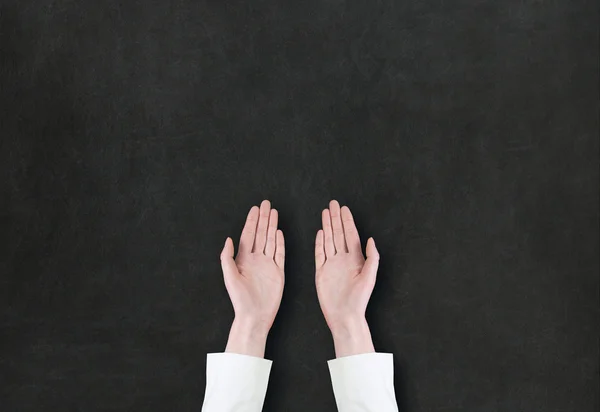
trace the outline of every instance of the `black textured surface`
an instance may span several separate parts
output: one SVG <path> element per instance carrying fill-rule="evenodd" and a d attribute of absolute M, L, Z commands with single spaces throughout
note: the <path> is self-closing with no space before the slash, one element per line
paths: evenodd
<path fill-rule="evenodd" d="M 282 306 L 268 344 L 268 357 L 275 361 L 264 411 L 334 411 L 326 360 L 333 356 L 332 342 L 319 310 L 314 289 L 312 244 L 322 209 L 332 197 L 352 207 L 364 239 L 375 236 L 383 261 L 369 316 L 377 349 L 396 353 L 397 398 L 402 411 L 594 411 L 598 409 L 598 5 L 596 1 L 314 1 L 281 3 L 260 1 L 0 1 L 0 9 L 0 220 L 0 411 L 198 411 L 203 397 L 206 352 L 223 350 L 232 313 L 221 277 L 218 254 L 227 234 L 237 239 L 248 207 L 268 197 L 279 210 L 288 245 L 287 282 Z"/>

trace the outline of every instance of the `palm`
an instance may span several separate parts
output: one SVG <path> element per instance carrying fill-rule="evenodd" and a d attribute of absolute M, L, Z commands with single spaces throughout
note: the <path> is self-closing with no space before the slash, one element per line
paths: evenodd
<path fill-rule="evenodd" d="M 268 328 L 272 325 L 282 297 L 284 281 L 284 242 L 283 233 L 277 229 L 278 214 L 275 209 L 270 210 L 270 204 L 264 201 L 259 208 L 253 207 L 249 213 L 241 238 L 237 258 L 233 260 L 233 244 L 229 238 L 222 253 L 222 263 L 226 287 L 233 305 L 236 318 L 249 318 Z"/>
<path fill-rule="evenodd" d="M 254 254 L 250 254 L 236 257 L 236 263 L 239 276 L 235 276 L 228 288 L 236 313 L 242 313 L 252 311 L 261 312 L 261 318 L 270 318 L 269 314 L 276 313 L 281 300 L 284 283 L 283 270 L 277 266 L 273 259 L 264 255 Z"/>
<path fill-rule="evenodd" d="M 319 296 L 328 296 L 328 299 L 324 301 L 324 310 L 326 318 L 330 317 L 328 312 L 338 310 L 343 312 L 356 311 L 360 313 L 361 309 L 365 309 L 370 293 L 363 277 L 360 276 L 362 265 L 353 264 L 344 257 L 340 259 L 335 256 L 325 263 L 322 268 L 317 271 L 317 292 Z"/>

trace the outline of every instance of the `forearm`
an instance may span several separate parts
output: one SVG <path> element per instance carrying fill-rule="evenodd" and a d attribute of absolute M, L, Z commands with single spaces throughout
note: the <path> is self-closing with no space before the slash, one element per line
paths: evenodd
<path fill-rule="evenodd" d="M 337 323 L 331 330 L 334 342 L 335 352 L 337 358 L 354 355 L 375 352 L 371 336 L 369 327 L 364 317 L 362 318 L 351 318 Z"/>
<path fill-rule="evenodd" d="M 361 411 L 386 412 L 397 412 L 393 378 L 393 358 L 391 354 L 375 353 L 368 325 L 364 317 L 351 320 L 340 323 L 332 329 L 336 355 L 336 359 L 328 361 L 335 398 L 340 412 Z"/>
<path fill-rule="evenodd" d="M 268 332 L 265 327 L 261 327 L 258 323 L 248 319 L 240 319 L 236 318 L 231 327 L 225 353 L 234 353 L 257 357 L 264 358 L 266 343 Z"/>
<path fill-rule="evenodd" d="M 262 408 L 267 387 L 271 365 L 271 361 L 264 359 L 265 345 L 268 331 L 248 319 L 236 318 L 232 324 L 225 353 L 217 353 L 209 354 L 207 358 L 207 381 L 202 412 L 228 412 L 232 411 L 259 412 Z M 240 410 L 240 405 L 244 406 Z"/>

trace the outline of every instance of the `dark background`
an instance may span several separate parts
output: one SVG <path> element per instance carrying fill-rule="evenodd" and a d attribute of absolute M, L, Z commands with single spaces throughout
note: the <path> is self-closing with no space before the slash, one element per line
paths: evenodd
<path fill-rule="evenodd" d="M 368 313 L 377 350 L 395 353 L 396 389 L 401 411 L 594 411 L 598 409 L 599 233 L 598 208 L 598 2 L 581 0 L 381 1 L 95 1 L 0 1 L 1 88 L 0 141 L 0 411 L 199 411 L 204 394 L 206 352 L 223 351 L 233 313 L 222 280 L 218 256 L 226 235 L 237 240 L 248 208 L 267 197 L 279 211 L 288 247 L 285 296 L 268 344 L 267 357 L 274 360 L 264 411 L 335 411 L 326 361 L 334 356 L 331 339 L 319 309 L 314 288 L 313 243 L 322 210 L 333 197 L 353 208 L 364 241 L 374 235 L 382 256 L 378 282 Z"/>

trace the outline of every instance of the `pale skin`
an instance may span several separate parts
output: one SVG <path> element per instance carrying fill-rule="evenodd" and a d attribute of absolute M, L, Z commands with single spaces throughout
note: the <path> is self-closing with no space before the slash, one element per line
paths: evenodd
<path fill-rule="evenodd" d="M 372 237 L 367 241 L 366 250 L 367 260 L 363 257 L 359 234 L 348 206 L 341 207 L 337 201 L 331 200 L 329 208 L 322 211 L 322 229 L 318 231 L 315 243 L 316 285 L 319 302 L 326 321 L 332 333 L 337 358 L 364 353 L 375 352 L 365 315 L 365 311 L 375 284 L 379 260 L 379 255 Z"/>
<path fill-rule="evenodd" d="M 315 244 L 316 287 L 320 305 L 333 337 L 337 357 L 374 352 L 369 328 L 365 318 L 365 311 L 375 283 L 379 256 L 372 237 L 368 240 L 366 249 L 367 259 L 363 257 L 359 236 L 350 210 L 333 199 L 322 213 L 322 229 L 318 231 Z M 277 229 L 278 213 L 266 199 L 259 207 L 254 206 L 249 213 L 240 240 L 238 253 L 235 259 L 233 241 L 228 237 L 221 255 L 221 261 L 226 287 L 234 308 L 235 316 L 230 332 L 226 352 L 263 357 L 268 334 L 280 305 L 284 284 L 285 245 L 282 231 Z"/>
<path fill-rule="evenodd" d="M 278 221 L 278 213 L 276 209 L 271 209 L 270 201 L 264 200 L 259 207 L 253 206 L 249 212 L 241 236 L 237 256 L 234 261 L 234 247 L 231 238 L 227 239 L 221 255 L 221 263 L 226 287 L 234 308 L 235 315 L 225 351 L 259 357 L 264 357 L 266 339 L 280 305 L 284 284 L 285 246 L 283 232 L 277 229 Z"/>

